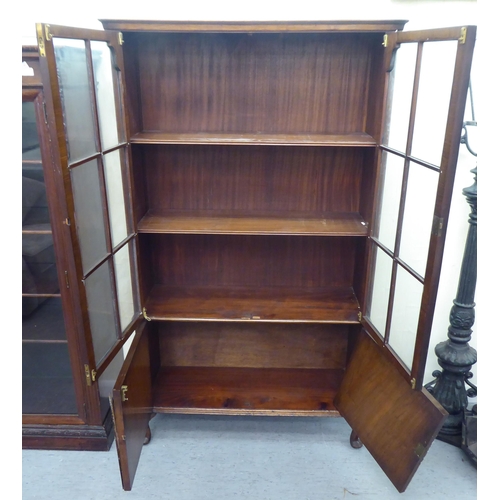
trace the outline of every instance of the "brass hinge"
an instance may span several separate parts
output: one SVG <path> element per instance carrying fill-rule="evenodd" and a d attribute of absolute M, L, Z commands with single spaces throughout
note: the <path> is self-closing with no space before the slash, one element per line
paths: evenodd
<path fill-rule="evenodd" d="M 411 382 L 411 388 L 414 390 L 416 387 L 416 379 L 414 378 L 412 378 L 410 382 Z"/>
<path fill-rule="evenodd" d="M 121 394 L 121 401 L 123 402 L 128 401 L 128 398 L 126 397 L 126 393 L 128 390 L 128 386 L 124 385 L 122 385 L 120 390 Z"/>
<path fill-rule="evenodd" d="M 38 23 L 36 27 L 37 31 L 37 40 L 39 49 L 39 53 L 40 57 L 46 57 L 45 45 L 45 41 L 44 34 L 42 30 L 42 25 Z"/>
<path fill-rule="evenodd" d="M 124 44 L 124 40 L 123 33 L 121 32 L 119 32 L 118 35 L 119 44 L 122 45 Z"/>
<path fill-rule="evenodd" d="M 386 48 L 388 45 L 388 35 L 386 34 L 384 34 L 383 39 L 382 45 Z"/>
<path fill-rule="evenodd" d="M 459 38 L 458 37 L 458 42 L 461 44 L 465 44 L 466 39 L 467 35 L 467 29 L 466 27 L 462 27 L 461 30 L 461 34 Z"/>
<path fill-rule="evenodd" d="M 435 216 L 433 220 L 432 233 L 434 235 L 441 237 L 442 233 L 442 230 L 444 221 L 442 217 L 439 217 Z"/>
<path fill-rule="evenodd" d="M 147 321 L 151 321 L 151 319 L 147 314 L 146 309 L 144 306 L 142 309 L 142 313 L 144 317 Z"/>
<path fill-rule="evenodd" d="M 93 382 L 97 381 L 96 380 L 96 370 L 94 369 L 91 370 L 88 364 L 85 364 L 84 367 L 86 379 L 87 386 L 91 386 Z"/>
<path fill-rule="evenodd" d="M 360 311 L 358 311 L 358 321 L 361 322 L 362 320 L 362 312 Z"/>
<path fill-rule="evenodd" d="M 70 287 L 69 282 L 68 271 L 65 270 L 64 273 L 65 277 L 66 287 L 68 290 Z"/>

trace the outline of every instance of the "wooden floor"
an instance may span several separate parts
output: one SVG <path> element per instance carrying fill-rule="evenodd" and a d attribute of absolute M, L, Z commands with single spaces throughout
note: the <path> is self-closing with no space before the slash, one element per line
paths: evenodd
<path fill-rule="evenodd" d="M 76 452 L 23 450 L 22 455 L 22 483 L 15 474 L 13 491 L 22 489 L 22 500 L 306 500 L 456 500 L 491 499 L 495 486 L 486 486 L 485 496 L 476 496 L 476 471 L 461 450 L 440 441 L 435 441 L 405 493 L 400 495 L 365 449 L 354 450 L 349 443 L 350 429 L 343 418 L 244 417 L 158 414 L 151 420 L 152 440 L 143 450 L 132 491 L 126 492 L 122 490 L 115 442 L 109 452 Z M 4 487 L 11 498 L 21 498 L 9 490 L 4 480 Z"/>

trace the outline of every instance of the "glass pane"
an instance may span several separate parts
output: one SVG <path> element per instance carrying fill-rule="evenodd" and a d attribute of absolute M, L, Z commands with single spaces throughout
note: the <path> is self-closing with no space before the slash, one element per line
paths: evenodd
<path fill-rule="evenodd" d="M 118 305 L 121 327 L 123 332 L 133 319 L 136 311 L 135 309 L 132 282 L 131 266 L 132 266 L 130 247 L 133 244 L 129 243 L 121 248 L 114 256 L 115 274 L 118 299 Z"/>
<path fill-rule="evenodd" d="M 410 168 L 406 196 L 399 256 L 403 260 L 422 276 L 424 276 L 426 267 L 435 206 L 437 189 L 439 180 L 439 173 L 414 163 L 410 163 Z"/>
<path fill-rule="evenodd" d="M 23 226 L 22 243 L 22 294 L 54 294 L 59 292 L 58 277 L 52 235 L 40 232 L 31 228 L 43 226 L 41 224 L 34 226 Z M 33 308 L 41 301 L 38 299 L 33 301 Z M 28 303 L 23 304 L 23 313 L 25 305 L 28 308 Z"/>
<path fill-rule="evenodd" d="M 393 311 L 391 321 L 389 344 L 407 367 L 411 369 L 414 352 L 418 322 L 423 290 L 423 285 L 411 275 L 402 267 L 398 265 L 395 290 Z"/>
<path fill-rule="evenodd" d="M 71 169 L 71 178 L 74 198 L 76 223 L 81 251 L 84 274 L 105 257 L 108 251 L 106 240 L 104 213 L 103 209 L 104 205 L 101 192 L 101 184 L 99 176 L 97 160 L 93 160 Z"/>
<path fill-rule="evenodd" d="M 22 399 L 22 411 L 26 414 L 77 414 L 76 397 L 67 342 L 61 297 L 59 293 L 59 285 L 43 168 L 36 118 L 35 102 L 24 102 L 22 106 L 22 300 Z"/>
<path fill-rule="evenodd" d="M 63 315 L 62 302 L 60 297 L 28 297 L 24 296 L 22 302 L 23 311 L 22 324 L 22 336 L 23 340 L 66 340 L 65 325 Z M 35 307 L 32 306 L 35 301 Z"/>
<path fill-rule="evenodd" d="M 98 379 L 99 391 L 101 406 L 102 417 L 105 418 L 106 414 L 109 410 L 109 396 L 112 395 L 112 391 L 128 351 L 135 335 L 133 331 L 131 335 L 128 339 L 121 350 L 115 355 L 110 363 Z"/>
<path fill-rule="evenodd" d="M 374 271 L 370 310 L 368 312 L 368 317 L 380 334 L 381 336 L 385 336 L 389 299 L 393 260 L 382 250 L 375 246 L 375 269 Z"/>
<path fill-rule="evenodd" d="M 393 90 L 390 107 L 388 111 L 388 122 L 384 144 L 389 146 L 402 152 L 406 151 L 410 112 L 412 99 L 417 51 L 417 43 L 406 43 L 401 45 L 397 52 L 395 66 L 393 70 Z"/>
<path fill-rule="evenodd" d="M 85 43 L 83 40 L 73 40 L 54 38 L 53 42 L 56 60 L 56 64 L 66 132 L 69 161 L 74 162 L 89 156 L 96 152 L 95 130 L 90 82 L 88 71 Z"/>
<path fill-rule="evenodd" d="M 457 46 L 457 41 L 448 41 L 444 42 L 429 42 L 424 44 L 416 113 L 414 134 L 411 155 L 438 166 L 440 165 L 450 101 Z"/>
<path fill-rule="evenodd" d="M 22 410 L 24 414 L 77 414 L 76 398 L 67 343 L 51 343 L 32 342 L 23 344 L 22 353 Z"/>
<path fill-rule="evenodd" d="M 89 276 L 85 281 L 86 292 L 89 316 L 95 356 L 97 365 L 101 361 L 106 354 L 113 346 L 117 339 L 116 324 L 114 310 L 114 303 L 111 273 L 109 261 L 106 261 Z"/>
<path fill-rule="evenodd" d="M 41 160 L 41 156 L 39 140 L 36 123 L 35 107 L 33 102 L 22 102 L 22 160 Z"/>
<path fill-rule="evenodd" d="M 404 165 L 404 159 L 393 154 L 388 153 L 384 153 L 383 164 L 382 185 L 382 189 L 378 233 L 376 235 L 381 243 L 392 251 L 394 251 L 401 194 Z"/>
<path fill-rule="evenodd" d="M 108 149 L 119 144 L 119 137 L 113 76 L 115 71 L 112 66 L 111 52 L 106 42 L 96 41 L 91 41 L 91 48 L 95 85 L 102 150 Z"/>
<path fill-rule="evenodd" d="M 104 156 L 104 166 L 110 223 L 112 243 L 113 247 L 123 241 L 128 235 L 126 215 L 125 207 L 124 190 L 122 175 L 122 150 L 116 150 Z"/>
<path fill-rule="evenodd" d="M 102 374 L 98 379 L 99 391 L 101 402 L 106 408 L 109 404 L 109 398 L 112 394 L 112 391 L 121 368 L 123 364 L 125 358 L 124 353 L 122 348 L 114 357 Z"/>

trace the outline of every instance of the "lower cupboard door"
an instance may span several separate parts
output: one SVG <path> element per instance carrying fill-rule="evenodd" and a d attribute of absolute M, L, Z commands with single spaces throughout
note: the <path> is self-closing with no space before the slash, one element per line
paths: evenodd
<path fill-rule="evenodd" d="M 437 401 L 425 390 L 414 390 L 381 347 L 363 330 L 350 360 L 343 380 L 334 404 L 397 489 L 401 492 L 405 490 L 445 420 L 447 413 Z"/>
<path fill-rule="evenodd" d="M 151 365 L 149 324 L 144 323 L 137 329 L 136 334 L 114 387 L 111 402 L 114 416 L 116 443 L 123 488 L 125 490 L 131 490 L 145 438 L 149 428 L 149 421 L 151 417 L 153 404 L 152 397 L 152 378 Z"/>

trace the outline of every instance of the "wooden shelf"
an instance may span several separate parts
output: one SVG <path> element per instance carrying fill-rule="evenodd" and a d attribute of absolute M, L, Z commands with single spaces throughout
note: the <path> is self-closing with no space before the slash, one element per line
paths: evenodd
<path fill-rule="evenodd" d="M 289 213 L 279 216 L 258 216 L 249 214 L 221 213 L 207 211 L 201 212 L 180 212 L 176 211 L 166 212 L 158 212 L 150 211 L 138 224 L 138 233 L 200 234 L 289 235 L 355 236 L 364 236 L 368 234 L 367 226 L 360 215 L 355 213 L 324 214 L 323 217 Z"/>
<path fill-rule="evenodd" d="M 274 287 L 253 289 L 241 288 L 178 288 L 156 285 L 153 289 L 146 303 L 146 315 L 153 320 L 178 321 L 241 321 L 335 323 L 359 323 L 358 315 L 359 305 L 352 288 L 320 289 L 295 289 Z"/>
<path fill-rule="evenodd" d="M 369 135 L 363 132 L 341 135 L 303 134 L 256 134 L 248 133 L 244 134 L 224 133 L 217 134 L 211 133 L 174 133 L 152 132 L 140 132 L 131 137 L 130 142 L 136 144 L 186 144 L 215 145 L 265 145 L 288 146 L 328 146 L 351 147 L 373 147 L 377 145 L 376 141 Z"/>
<path fill-rule="evenodd" d="M 340 384 L 344 371 L 340 369 L 243 368 L 199 367 L 163 367 L 158 373 L 155 383 L 155 391 L 153 397 L 153 412 L 162 413 L 186 413 L 250 415 L 340 416 L 333 404 L 333 400 Z"/>

